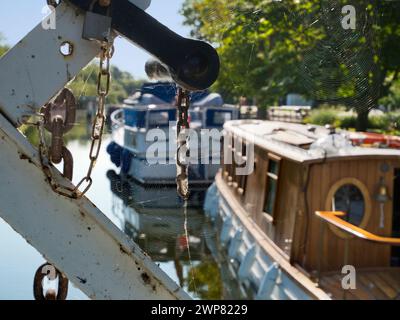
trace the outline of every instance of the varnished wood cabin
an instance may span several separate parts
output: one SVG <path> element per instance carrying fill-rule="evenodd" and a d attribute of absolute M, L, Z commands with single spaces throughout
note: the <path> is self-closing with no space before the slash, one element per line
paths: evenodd
<path fill-rule="evenodd" d="M 252 161 L 249 154 L 250 146 L 254 143 L 254 171 L 249 175 L 236 175 L 237 164 L 224 163 L 216 179 L 216 183 L 220 196 L 235 216 L 239 216 L 245 227 L 254 235 L 253 239 L 260 239 L 261 246 L 295 282 L 313 298 L 323 298 L 322 292 L 335 299 L 398 299 L 400 295 L 400 253 L 399 249 L 400 223 L 400 150 L 365 147 L 354 147 L 342 136 L 346 133 L 321 127 L 270 121 L 249 120 L 228 122 L 225 126 L 225 141 L 229 143 L 224 156 L 240 157 L 244 160 Z M 357 274 L 357 288 L 353 290 L 343 290 L 341 283 L 343 277 L 342 268 L 346 265 L 355 266 Z M 341 217 L 339 212 L 347 212 Z"/>

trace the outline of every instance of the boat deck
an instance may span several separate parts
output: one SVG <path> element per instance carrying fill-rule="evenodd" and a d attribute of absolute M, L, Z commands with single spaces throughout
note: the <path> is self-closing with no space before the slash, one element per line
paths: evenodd
<path fill-rule="evenodd" d="M 331 135 L 330 130 L 324 127 L 315 125 L 309 126 L 301 124 L 290 123 L 274 121 L 254 120 L 236 120 L 225 123 L 224 129 L 234 135 L 242 138 L 268 151 L 300 163 L 311 163 L 332 158 L 373 157 L 398 158 L 400 155 L 400 150 L 388 148 L 369 148 L 353 146 L 349 138 L 350 132 L 339 129 L 336 130 L 336 135 Z M 347 143 L 343 144 L 345 140 Z"/>
<path fill-rule="evenodd" d="M 343 274 L 333 273 L 327 273 L 322 275 L 319 286 L 329 294 L 331 294 L 333 299 L 342 300 L 400 300 L 400 268 L 383 268 L 381 269 L 357 270 L 356 283 L 356 289 L 352 290 L 344 290 L 341 283 L 344 276 Z"/>

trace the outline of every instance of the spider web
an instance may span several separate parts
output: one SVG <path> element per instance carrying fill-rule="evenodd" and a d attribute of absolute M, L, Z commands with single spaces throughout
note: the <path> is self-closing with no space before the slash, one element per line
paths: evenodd
<path fill-rule="evenodd" d="M 269 2 L 268 6 L 276 7 L 287 25 L 301 25 L 304 33 L 310 28 L 323 30 L 324 37 L 303 49 L 301 43 L 297 44 L 299 49 L 298 54 L 302 57 L 296 65 L 289 65 L 293 70 L 293 82 L 296 78 L 298 92 L 286 92 L 290 93 L 298 93 L 307 95 L 319 104 L 344 105 L 349 109 L 368 110 L 376 106 L 376 102 L 380 96 L 380 87 L 371 83 L 371 76 L 380 77 L 380 66 L 373 60 L 380 56 L 380 44 L 373 46 L 368 45 L 377 39 L 377 28 L 380 23 L 380 13 L 377 7 L 373 8 L 373 14 L 368 14 L 366 8 L 355 4 L 356 14 L 356 29 L 344 29 L 342 22 L 347 15 L 341 12 L 344 5 L 343 1 L 337 0 L 321 1 L 319 9 L 310 13 L 290 10 L 293 1 L 260 1 L 260 9 L 250 3 L 248 5 L 234 0 L 228 9 L 228 14 L 222 15 L 217 8 L 209 8 L 204 15 L 206 23 L 222 31 L 215 40 L 217 47 L 231 31 L 233 21 L 237 21 L 238 17 L 245 17 L 242 27 L 243 33 L 248 29 L 256 30 L 262 18 L 269 19 L 262 7 L 265 3 Z M 247 60 L 249 69 L 243 70 L 243 74 L 249 74 L 251 64 L 256 54 L 256 40 L 251 45 L 251 49 Z M 234 88 L 246 87 L 240 81 L 232 84 Z M 288 37 L 287 39 L 296 45 L 296 39 Z M 349 92 L 343 95 L 343 90 Z M 359 43 L 367 42 L 364 46 Z"/>

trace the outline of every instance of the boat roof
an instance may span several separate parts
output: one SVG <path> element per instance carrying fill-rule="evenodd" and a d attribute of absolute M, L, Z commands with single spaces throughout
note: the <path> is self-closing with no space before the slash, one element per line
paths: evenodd
<path fill-rule="evenodd" d="M 142 87 L 138 90 L 131 96 L 125 99 L 125 103 L 130 105 L 143 104 L 151 104 L 146 102 L 152 99 L 154 104 L 174 104 L 177 92 L 177 87 L 175 83 L 167 82 L 147 82 L 142 85 Z M 208 89 L 202 91 L 190 92 L 191 103 L 196 103 L 204 99 L 211 94 Z"/>
<path fill-rule="evenodd" d="M 320 126 L 299 124 L 275 121 L 259 120 L 233 120 L 225 123 L 224 129 L 243 139 L 284 158 L 290 159 L 299 162 L 318 162 L 322 160 L 340 158 L 363 157 L 380 157 L 387 158 L 400 157 L 400 150 L 396 149 L 362 147 L 352 146 L 350 143 L 344 147 L 326 149 L 316 145 L 324 139 L 334 139 L 337 137 L 346 140 L 350 132 L 345 130 L 337 129 L 333 136 L 330 129 Z M 312 145 L 316 147 L 309 148 Z"/>
<path fill-rule="evenodd" d="M 141 111 L 145 111 L 149 110 L 160 111 L 170 110 L 172 109 L 176 110 L 176 106 L 175 106 L 171 104 L 139 104 L 133 105 L 126 103 L 125 103 L 120 106 L 121 109 L 123 109 Z M 189 109 L 189 111 L 199 112 L 203 110 L 208 110 L 225 111 L 236 110 L 237 108 L 233 105 L 224 104 L 224 105 L 219 106 L 211 105 L 205 106 L 201 106 L 191 105 Z"/>
<path fill-rule="evenodd" d="M 159 111 L 161 112 L 167 110 L 172 110 L 172 109 L 176 110 L 176 107 L 170 104 L 139 104 L 135 105 L 123 104 L 121 107 L 121 109 L 131 110 L 140 111 L 145 111 L 150 110 Z"/>

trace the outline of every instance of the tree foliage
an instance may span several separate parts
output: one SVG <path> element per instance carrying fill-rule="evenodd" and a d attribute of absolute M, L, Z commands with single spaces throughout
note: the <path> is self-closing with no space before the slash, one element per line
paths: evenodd
<path fill-rule="evenodd" d="M 121 71 L 117 66 L 111 66 L 111 72 L 112 78 L 110 91 L 107 100 L 108 103 L 115 104 L 120 103 L 130 95 L 134 93 L 135 89 L 140 88 L 143 82 L 142 80 L 135 80 L 129 72 Z M 96 63 L 92 63 L 82 70 L 69 85 L 69 88 L 73 91 L 75 96 L 79 98 L 88 96 L 91 97 L 97 96 L 98 67 Z"/>
<path fill-rule="evenodd" d="M 0 32 L 0 57 L 5 54 L 8 50 L 9 49 L 8 46 L 7 47 L 4 43 L 3 45 L 4 38 Z"/>
<path fill-rule="evenodd" d="M 220 300 L 222 297 L 222 292 L 223 290 L 221 278 L 218 266 L 215 262 L 206 259 L 199 264 L 195 266 L 190 268 L 187 278 L 185 278 L 185 281 L 188 285 L 188 290 L 197 294 L 201 299 L 206 300 Z"/>
<path fill-rule="evenodd" d="M 398 79 L 398 80 L 394 82 L 390 89 L 389 94 L 381 99 L 380 102 L 391 110 L 400 109 L 400 79 Z"/>
<path fill-rule="evenodd" d="M 192 27 L 192 36 L 207 40 L 217 46 L 221 61 L 221 74 L 215 87 L 232 100 L 237 99 L 242 95 L 255 98 L 258 103 L 265 106 L 278 103 L 279 99 L 292 92 L 299 93 L 314 100 L 318 104 L 340 104 L 356 110 L 359 115 L 359 127 L 365 126 L 369 110 L 378 105 L 379 99 L 389 94 L 392 84 L 398 79 L 400 70 L 400 1 L 360 0 L 353 4 L 356 10 L 356 29 L 346 29 L 341 25 L 344 18 L 342 8 L 349 3 L 343 0 L 274 1 L 270 0 L 186 0 L 182 9 L 186 24 Z"/>

